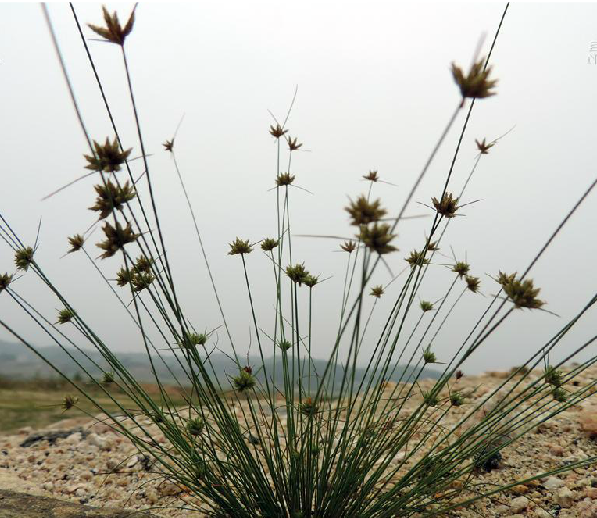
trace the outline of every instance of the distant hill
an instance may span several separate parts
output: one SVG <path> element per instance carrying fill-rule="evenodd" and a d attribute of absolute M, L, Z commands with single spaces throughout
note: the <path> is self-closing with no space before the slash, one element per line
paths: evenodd
<path fill-rule="evenodd" d="M 0 341 L 0 376 L 20 379 L 57 377 L 56 372 L 23 345 Z M 144 353 L 119 353 L 115 355 L 138 381 L 151 382 L 153 378 L 148 358 Z M 71 377 L 82 371 L 66 353 L 57 347 L 40 347 L 36 349 L 61 371 Z M 152 357 L 159 377 L 163 383 L 173 383 L 175 375 L 184 385 L 186 380 L 184 372 L 174 356 L 163 354 L 166 365 L 158 357 Z M 223 353 L 214 353 L 210 356 L 211 366 L 216 377 L 222 382 L 228 380 L 230 375 L 235 375 L 237 365 Z M 70 353 L 92 376 L 99 376 L 100 370 L 93 363 L 73 348 Z M 406 376 L 402 379 L 407 379 L 413 368 L 400 365 L 389 379 L 397 382 L 406 370 Z M 312 375 L 323 373 L 327 364 L 327 360 L 313 360 Z M 98 351 L 85 351 L 94 362 L 107 369 L 107 365 Z M 260 378 L 263 373 L 256 367 L 262 364 L 260 358 L 253 356 L 248 358 L 248 364 L 253 366 L 255 374 Z M 437 379 L 441 373 L 434 370 L 424 368 L 419 379 Z M 279 356 L 276 361 L 276 380 L 282 380 L 282 368 Z M 273 372 L 273 358 L 267 358 L 264 363 L 270 377 Z M 355 377 L 359 383 L 365 374 L 365 368 L 357 367 Z M 342 378 L 343 368 L 339 364 L 336 368 L 337 385 Z M 243 356 L 241 364 L 247 363 L 247 359 Z M 305 367 L 304 374 L 309 373 Z"/>

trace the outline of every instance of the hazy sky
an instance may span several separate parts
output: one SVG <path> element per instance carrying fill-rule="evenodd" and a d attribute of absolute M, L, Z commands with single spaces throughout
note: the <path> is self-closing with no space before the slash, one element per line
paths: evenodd
<path fill-rule="evenodd" d="M 372 191 L 392 213 L 396 213 L 460 98 L 449 71 L 452 60 L 467 67 L 482 34 L 486 53 L 504 7 L 504 3 L 409 3 L 340 1 L 217 1 L 190 3 L 141 3 L 134 29 L 126 44 L 161 219 L 183 306 L 196 327 L 210 330 L 221 323 L 171 158 L 160 143 L 171 137 L 183 113 L 186 117 L 176 140 L 177 157 L 189 191 L 233 334 L 241 351 L 249 345 L 251 323 L 240 258 L 227 256 L 228 243 L 238 236 L 256 241 L 275 232 L 275 142 L 269 134 L 270 110 L 283 119 L 297 83 L 300 90 L 287 128 L 305 145 L 292 159 L 296 184 L 314 193 L 291 189 L 292 234 L 353 234 L 344 209 L 348 197 L 365 192 L 368 186 L 360 177 L 372 169 L 397 187 L 377 183 Z M 463 202 L 480 199 L 451 224 L 442 244 L 442 253 L 468 259 L 486 297 L 466 295 L 435 343 L 437 357 L 449 359 L 498 289 L 487 273 L 523 271 L 551 232 L 596 175 L 597 64 L 591 64 L 591 42 L 597 42 L 597 4 L 514 4 L 510 8 L 492 58 L 499 95 L 477 103 L 455 169 L 451 190 L 459 192 L 477 154 L 474 138 L 495 138 L 516 126 L 480 163 Z M 0 4 L 0 139 L 2 150 L 0 210 L 26 243 L 33 244 L 39 218 L 43 218 L 37 261 L 105 341 L 117 350 L 143 350 L 139 336 L 87 259 L 79 253 L 59 259 L 67 249 L 66 237 L 85 230 L 97 216 L 86 209 L 95 202 L 92 177 L 43 202 L 40 198 L 85 172 L 82 154 L 87 151 L 59 68 L 39 4 Z M 592 193 L 531 273 L 550 309 L 562 318 L 542 312 L 517 311 L 466 365 L 469 371 L 504 369 L 523 361 L 584 305 L 597 289 L 596 253 L 597 193 Z M 314 291 L 314 356 L 325 358 L 336 330 L 346 258 L 334 240 L 294 238 L 293 257 L 323 277 L 333 276 Z M 51 3 L 49 9 L 88 129 L 97 140 L 113 135 L 67 3 Z M 88 41 L 126 147 L 139 154 L 119 49 L 113 45 Z M 273 323 L 273 281 L 270 262 L 257 249 L 247 260 L 261 325 L 269 332 Z M 440 193 L 464 118 L 463 110 L 414 199 L 424 203 Z M 393 270 L 399 273 L 410 250 L 421 247 L 432 218 L 402 222 L 396 244 L 401 250 L 387 258 Z M 60 305 L 31 273 L 13 286 L 53 320 Z M 437 256 L 419 295 L 434 301 L 444 294 L 452 278 L 443 265 L 452 259 Z M 3 293 L 0 314 L 37 345 L 50 343 Z M 363 353 L 364 362 L 400 286 L 399 280 L 389 288 L 373 318 Z M 560 356 L 595 333 L 595 314 L 589 314 L 561 346 Z M 84 3 L 75 6 L 82 22 L 101 23 L 101 4 Z M 0 272 L 14 270 L 12 254 L 2 241 L 0 251 Z M 108 278 L 113 278 L 122 261 L 116 257 L 97 263 Z M 107 4 L 126 20 L 133 4 Z M 98 228 L 86 246 L 93 256 L 100 255 L 94 244 L 102 237 Z M 389 283 L 389 273 L 380 267 L 372 284 Z M 432 213 L 414 202 L 408 214 Z M 12 339 L 1 330 L 0 339 Z"/>

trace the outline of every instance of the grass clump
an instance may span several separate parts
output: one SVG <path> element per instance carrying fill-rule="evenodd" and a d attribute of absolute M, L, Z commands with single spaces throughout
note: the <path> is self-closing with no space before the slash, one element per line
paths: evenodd
<path fill-rule="evenodd" d="M 288 133 L 287 120 L 268 127 L 275 144 L 276 203 L 271 215 L 277 233 L 259 243 L 265 254 L 251 259 L 266 261 L 272 275 L 271 314 L 264 318 L 255 300 L 267 297 L 266 289 L 251 284 L 252 262 L 246 259 L 256 245 L 237 237 L 229 245 L 228 254 L 241 256 L 234 266 L 245 281 L 236 297 L 247 302 L 251 346 L 257 348 L 259 361 L 241 360 L 243 354 L 233 337 L 176 156 L 173 136 L 163 144 L 183 189 L 219 314 L 221 335 L 193 331 L 208 328 L 201 315 L 183 306 L 163 235 L 125 45 L 133 30 L 134 10 L 123 28 L 116 15 L 103 10 L 104 26 L 90 26 L 94 33 L 116 46 L 123 57 L 125 88 L 132 106 L 143 173 L 137 180 L 132 175 L 130 152 L 118 137 L 101 144 L 87 136 L 86 167 L 99 177 L 93 209 L 103 221 L 102 259 L 117 256 L 123 259 L 114 273 L 118 285 L 130 291 L 131 303 L 126 303 L 83 248 L 85 231 L 70 242 L 72 251 L 83 250 L 72 259 L 89 260 L 132 322 L 153 369 L 157 395 L 138 382 L 80 313 L 66 308 L 60 320 L 72 324 L 64 333 L 23 297 L 11 283 L 12 273 L 0 277 L 2 297 L 19 305 L 62 349 L 92 347 L 103 357 L 99 377 L 79 365 L 86 382 L 71 380 L 78 395 L 63 398 L 63 410 L 72 410 L 86 404 L 106 413 L 113 427 L 155 461 L 154 470 L 188 492 L 188 505 L 215 518 L 362 518 L 442 516 L 495 493 L 496 488 L 474 478 L 499 466 L 502 450 L 530 432 L 540 422 L 589 397 L 591 386 L 564 393 L 563 385 L 583 372 L 595 359 L 587 360 L 565 376 L 559 364 L 547 370 L 542 384 L 528 376 L 538 363 L 545 360 L 576 321 L 571 321 L 503 382 L 498 389 L 461 408 L 465 395 L 453 388 L 467 362 L 518 308 L 543 309 L 534 282 L 526 275 L 564 224 L 559 225 L 523 275 L 500 273 L 497 281 L 508 299 L 496 295 L 486 303 L 479 293 L 480 279 L 471 275 L 469 264 L 455 261 L 446 279 L 428 281 L 427 272 L 450 224 L 455 224 L 470 174 L 460 195 L 448 191 L 451 168 L 437 197 L 432 197 L 433 219 L 421 234 L 427 243 L 410 253 L 403 271 L 385 284 L 376 284 L 385 267 L 390 273 L 401 225 L 422 180 L 466 103 L 496 95 L 488 60 L 475 60 L 467 74 L 454 64 L 451 71 L 460 95 L 453 114 L 402 206 L 387 208 L 370 194 L 383 183 L 375 170 L 362 177 L 370 183 L 369 192 L 350 200 L 345 210 L 356 236 L 342 239 L 346 267 L 335 334 L 325 349 L 312 325 L 318 310 L 319 279 L 296 260 L 299 248 L 291 231 L 291 185 L 295 178 L 291 159 L 302 152 L 302 143 Z M 436 360 L 437 339 L 465 294 L 487 308 L 465 329 L 452 357 L 443 365 Z M 34 276 L 67 308 L 76 308 L 51 280 L 4 218 L 1 226 L 20 273 Z M 155 363 L 164 361 L 162 350 L 173 356 L 183 374 L 175 378 L 180 398 L 173 397 L 156 374 Z M 216 378 L 211 360 L 214 350 L 228 354 L 236 366 L 226 382 Z M 419 382 L 426 365 L 441 365 L 438 378 L 424 386 Z M 0 316 L 0 325 L 28 348 L 36 350 L 29 340 Z M 388 383 L 404 358 L 409 365 L 396 384 Z M 460 418 L 451 428 L 444 429 L 442 418 L 447 412 Z M 327 350 L 328 361 L 316 366 L 314 351 Z M 147 420 L 160 431 L 161 443 L 147 431 Z M 485 157 L 490 146 L 483 141 L 477 158 Z M 567 465 L 568 470 L 589 463 L 587 459 Z M 357 377 L 357 365 L 366 364 L 365 375 Z M 288 154 L 288 166 L 281 169 L 281 154 Z M 437 301 L 415 303 L 423 294 Z M 273 364 L 266 362 L 266 355 L 273 354 Z M 114 172 L 129 176 L 123 182 Z"/>

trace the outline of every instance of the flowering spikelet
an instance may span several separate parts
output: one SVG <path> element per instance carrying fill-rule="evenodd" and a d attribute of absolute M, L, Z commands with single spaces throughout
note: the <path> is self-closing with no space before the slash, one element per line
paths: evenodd
<path fill-rule="evenodd" d="M 119 222 L 116 222 L 114 228 L 110 223 L 106 222 L 102 229 L 106 237 L 105 241 L 96 244 L 96 246 L 105 251 L 100 257 L 105 258 L 111 257 L 116 254 L 119 250 L 123 249 L 126 244 L 134 242 L 139 236 L 139 234 L 135 234 L 130 223 L 127 223 L 126 227 L 123 228 Z"/>
<path fill-rule="evenodd" d="M 116 279 L 117 285 L 123 287 L 132 282 L 134 276 L 134 272 L 122 266 L 117 273 L 117 277 Z"/>
<path fill-rule="evenodd" d="M 104 146 L 93 140 L 95 155 L 83 155 L 89 164 L 85 168 L 99 172 L 117 172 L 121 170 L 121 165 L 125 163 L 133 148 L 122 151 L 115 137 L 111 144 L 107 136 Z"/>
<path fill-rule="evenodd" d="M 150 272 L 135 272 L 131 280 L 132 288 L 134 292 L 139 292 L 145 289 L 148 289 L 155 279 L 154 275 Z"/>
<path fill-rule="evenodd" d="M 248 254 L 252 252 L 252 247 L 249 242 L 249 240 L 244 240 L 244 241 L 237 237 L 233 242 L 229 244 L 230 248 L 228 255 L 243 255 Z"/>
<path fill-rule="evenodd" d="M 167 140 L 162 144 L 165 150 L 171 153 L 173 153 L 174 139 L 174 138 L 170 140 Z"/>
<path fill-rule="evenodd" d="M 125 204 L 135 198 L 136 194 L 134 189 L 127 180 L 123 186 L 118 186 L 109 180 L 103 185 L 97 185 L 93 187 L 98 195 L 94 205 L 88 208 L 90 210 L 100 212 L 99 219 L 102 220 L 109 216 L 113 210 L 117 210 L 122 211 Z"/>
<path fill-rule="evenodd" d="M 452 392 L 450 395 L 450 401 L 453 406 L 461 406 L 464 402 L 464 397 L 461 393 L 457 392 Z"/>
<path fill-rule="evenodd" d="M 133 267 L 133 271 L 136 273 L 145 273 L 150 272 L 154 261 L 146 256 L 141 254 L 136 260 Z"/>
<path fill-rule="evenodd" d="M 378 182 L 379 180 L 378 172 L 376 171 L 370 171 L 367 175 L 363 175 L 363 179 L 370 181 L 374 183 Z"/>
<path fill-rule="evenodd" d="M 306 281 L 308 276 L 309 276 L 309 272 L 305 270 L 304 263 L 296 263 L 298 264 L 288 266 L 285 271 L 288 276 L 292 282 L 298 283 L 300 287 Z"/>
<path fill-rule="evenodd" d="M 397 236 L 391 233 L 391 227 L 387 224 L 380 224 L 376 223 L 370 227 L 365 225 L 361 225 L 360 232 L 358 236 L 365 246 L 381 255 L 390 253 L 399 250 L 389 243 Z"/>
<path fill-rule="evenodd" d="M 405 258 L 405 262 L 406 260 L 412 268 L 417 266 L 421 267 L 426 264 L 429 264 L 429 260 L 425 258 L 425 250 L 419 251 L 413 250 L 409 257 Z"/>
<path fill-rule="evenodd" d="M 105 27 L 99 27 L 88 23 L 88 27 L 107 41 L 119 45 L 123 47 L 126 38 L 132 30 L 134 22 L 134 9 L 132 12 L 127 22 L 124 27 L 121 27 L 116 11 L 111 16 L 108 11 L 104 5 L 102 9 L 105 23 Z"/>
<path fill-rule="evenodd" d="M 495 144 L 495 142 L 486 143 L 486 139 L 485 138 L 481 141 L 480 141 L 476 139 L 475 140 L 476 145 L 481 154 L 486 155 L 488 154 L 490 148 L 492 148 Z"/>
<path fill-rule="evenodd" d="M 190 435 L 195 437 L 200 435 L 204 428 L 205 424 L 204 420 L 200 417 L 190 419 L 187 423 L 186 428 Z"/>
<path fill-rule="evenodd" d="M 243 392 L 252 388 L 256 385 L 256 378 L 250 373 L 244 369 L 239 372 L 239 375 L 232 379 L 235 389 L 239 392 Z"/>
<path fill-rule="evenodd" d="M 107 384 L 115 383 L 114 382 L 114 373 L 110 372 L 104 372 L 102 379 L 102 383 Z"/>
<path fill-rule="evenodd" d="M 295 175 L 291 175 L 290 173 L 280 173 L 276 178 L 276 185 L 279 187 L 291 185 L 295 179 Z"/>
<path fill-rule="evenodd" d="M 320 277 L 309 274 L 304 278 L 304 282 L 307 287 L 312 288 L 319 282 L 319 278 Z"/>
<path fill-rule="evenodd" d="M 293 139 L 289 136 L 288 135 L 287 140 L 290 151 L 295 151 L 301 148 L 303 144 L 301 143 L 297 143 L 297 136 Z"/>
<path fill-rule="evenodd" d="M 461 68 L 452 62 L 452 75 L 459 88 L 463 98 L 485 98 L 495 95 L 493 89 L 498 81 L 488 79 L 491 72 L 491 66 L 485 67 L 485 58 L 481 58 L 477 62 L 473 63 L 467 75 L 464 74 Z"/>
<path fill-rule="evenodd" d="M 380 285 L 376 286 L 371 288 L 370 296 L 372 296 L 379 299 L 384 294 L 384 290 L 382 286 Z"/>
<path fill-rule="evenodd" d="M 8 274 L 9 273 L 5 273 L 0 275 L 0 293 L 5 290 L 7 289 L 13 278 L 13 276 Z"/>
<path fill-rule="evenodd" d="M 318 407 L 315 401 L 310 397 L 306 397 L 299 406 L 299 412 L 304 415 L 311 417 L 315 415 L 318 411 Z"/>
<path fill-rule="evenodd" d="M 73 311 L 72 310 L 68 308 L 63 308 L 65 309 L 60 310 L 58 314 L 58 323 L 61 324 L 69 323 L 73 319 L 75 315 Z"/>
<path fill-rule="evenodd" d="M 439 214 L 447 218 L 454 218 L 459 207 L 458 204 L 459 198 L 453 198 L 453 194 L 446 192 L 442 196 L 441 201 L 434 197 L 432 198 L 432 202 L 434 207 Z"/>
<path fill-rule="evenodd" d="M 61 406 L 65 412 L 71 409 L 76 406 L 78 402 L 78 398 L 74 396 L 66 395 L 68 396 L 65 396 L 61 405 Z"/>
<path fill-rule="evenodd" d="M 69 251 L 66 253 L 69 254 L 75 252 L 79 250 L 83 247 L 84 243 L 84 238 L 80 234 L 76 234 L 73 236 L 68 238 L 69 243 L 71 247 Z"/>
<path fill-rule="evenodd" d="M 33 262 L 34 251 L 32 247 L 27 247 L 17 250 L 15 253 L 15 262 L 17 269 L 27 271 L 29 267 Z"/>
<path fill-rule="evenodd" d="M 477 293 L 479 289 L 480 279 L 476 277 L 468 275 L 465 278 L 466 283 L 469 290 L 474 293 Z"/>
<path fill-rule="evenodd" d="M 277 239 L 271 238 L 265 238 L 261 243 L 261 249 L 264 251 L 271 251 L 278 246 L 279 243 Z"/>
<path fill-rule="evenodd" d="M 522 281 L 516 279 L 516 273 L 508 275 L 499 271 L 498 281 L 507 295 L 517 308 L 539 309 L 546 303 L 538 299 L 537 296 L 540 292 L 540 288 L 535 288 L 533 281 L 529 279 Z"/>
<path fill-rule="evenodd" d="M 546 383 L 551 385 L 557 388 L 563 386 L 563 372 L 550 365 L 545 369 L 544 379 Z"/>
<path fill-rule="evenodd" d="M 340 248 L 344 251 L 348 252 L 349 254 L 353 252 L 357 247 L 356 243 L 354 241 L 350 240 L 349 240 L 340 245 Z"/>
<path fill-rule="evenodd" d="M 432 303 L 428 301 L 421 301 L 420 303 L 420 307 L 423 312 L 427 312 L 433 310 L 433 303 Z"/>
<path fill-rule="evenodd" d="M 270 125 L 270 131 L 269 129 L 270 135 L 271 135 L 277 139 L 278 139 L 285 135 L 288 131 L 283 128 L 280 124 L 276 124 L 276 126 Z"/>
<path fill-rule="evenodd" d="M 382 200 L 378 199 L 372 202 L 370 202 L 363 194 L 354 201 L 350 200 L 350 204 L 345 209 L 349 214 L 352 220 L 351 224 L 356 226 L 365 225 L 378 221 L 386 215 L 387 211 L 380 206 Z"/>
<path fill-rule="evenodd" d="M 430 251 L 437 251 L 439 250 L 438 241 L 429 241 L 429 242 L 427 245 L 427 250 Z"/>
<path fill-rule="evenodd" d="M 181 344 L 180 344 L 182 348 L 190 349 L 194 348 L 199 345 L 204 346 L 207 342 L 207 335 L 203 333 L 189 332 L 185 336 Z"/>
<path fill-rule="evenodd" d="M 465 277 L 468 273 L 470 269 L 470 265 L 466 263 L 462 262 L 456 262 L 453 266 L 451 270 L 453 272 L 458 274 L 460 278 L 461 278 Z"/>
<path fill-rule="evenodd" d="M 281 340 L 278 345 L 280 349 L 284 352 L 289 350 L 292 346 L 290 342 L 286 340 Z"/>
<path fill-rule="evenodd" d="M 435 354 L 428 348 L 424 351 L 423 356 L 423 360 L 425 364 L 430 364 L 437 363 L 437 359 Z"/>

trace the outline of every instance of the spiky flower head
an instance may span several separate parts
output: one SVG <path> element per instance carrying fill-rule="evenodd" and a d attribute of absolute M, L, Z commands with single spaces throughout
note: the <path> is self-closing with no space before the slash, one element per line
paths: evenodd
<path fill-rule="evenodd" d="M 309 275 L 309 272 L 305 270 L 304 263 L 296 263 L 298 264 L 288 266 L 285 271 L 288 276 L 292 282 L 298 283 L 300 287 L 306 280 Z"/>
<path fill-rule="evenodd" d="M 437 363 L 437 359 L 435 354 L 428 348 L 424 351 L 423 356 L 423 360 L 425 364 L 430 364 Z"/>
<path fill-rule="evenodd" d="M 458 274 L 460 278 L 462 278 L 466 276 L 470 270 L 470 266 L 468 263 L 457 261 L 453 266 L 451 270 L 453 272 Z"/>
<path fill-rule="evenodd" d="M 485 58 L 483 57 L 471 65 L 468 74 L 464 75 L 462 69 L 452 62 L 452 75 L 460 90 L 463 100 L 466 98 L 485 98 L 495 95 L 493 89 L 498 81 L 489 79 L 492 66 L 485 67 Z"/>
<path fill-rule="evenodd" d="M 353 252 L 357 247 L 356 243 L 354 241 L 350 240 L 349 240 L 340 245 L 340 248 L 344 251 L 348 252 L 349 254 Z"/>
<path fill-rule="evenodd" d="M 305 277 L 304 282 L 307 287 L 312 288 L 318 283 L 320 277 L 309 274 Z"/>
<path fill-rule="evenodd" d="M 205 422 L 202 417 L 197 417 L 189 420 L 186 425 L 187 430 L 190 435 L 195 437 L 200 435 L 203 430 L 205 426 Z"/>
<path fill-rule="evenodd" d="M 135 234 L 130 223 L 127 223 L 126 227 L 123 228 L 119 222 L 116 222 L 114 227 L 108 222 L 106 222 L 102 229 L 106 237 L 105 241 L 96 244 L 96 246 L 105 251 L 100 257 L 105 258 L 111 257 L 116 254 L 119 250 L 123 249 L 125 245 L 134 242 L 139 236 L 139 234 Z"/>
<path fill-rule="evenodd" d="M 250 373 L 243 369 L 238 373 L 240 374 L 232 379 L 235 389 L 239 392 L 243 392 L 247 390 L 252 389 L 256 384 L 256 378 Z"/>
<path fill-rule="evenodd" d="M 69 308 L 65 308 L 61 310 L 60 310 L 58 314 L 58 323 L 61 324 L 69 323 L 75 317 L 75 313 L 70 309 Z"/>
<path fill-rule="evenodd" d="M 154 262 L 153 259 L 149 258 L 145 255 L 139 255 L 136 260 L 133 267 L 133 271 L 137 273 L 146 273 L 151 271 Z"/>
<path fill-rule="evenodd" d="M 376 171 L 370 171 L 367 175 L 363 175 L 363 179 L 370 181 L 374 183 L 378 182 L 379 180 L 378 172 Z"/>
<path fill-rule="evenodd" d="M 137 293 L 145 289 L 148 289 L 155 279 L 155 276 L 150 272 L 135 272 L 131 282 L 133 291 Z"/>
<path fill-rule="evenodd" d="M 20 249 L 15 252 L 15 262 L 17 269 L 27 271 L 29 267 L 33 262 L 34 251 L 32 247 L 27 247 Z"/>
<path fill-rule="evenodd" d="M 286 340 L 281 340 L 278 345 L 281 350 L 284 351 L 288 351 L 292 346 L 290 342 Z"/>
<path fill-rule="evenodd" d="M 134 8 L 124 27 L 121 27 L 116 11 L 111 16 L 105 6 L 102 7 L 105 27 L 100 27 L 92 24 L 88 24 L 88 27 L 107 41 L 118 45 L 122 47 L 124 46 L 125 40 L 132 30 L 134 22 Z"/>
<path fill-rule="evenodd" d="M 94 205 L 88 208 L 90 210 L 100 212 L 99 217 L 100 220 L 104 219 L 110 215 L 113 210 L 117 210 L 122 211 L 125 204 L 135 198 L 136 194 L 135 190 L 130 184 L 128 180 L 121 187 L 108 180 L 104 185 L 99 184 L 93 187 L 98 195 Z"/>
<path fill-rule="evenodd" d="M 264 251 L 271 251 L 279 245 L 279 241 L 277 239 L 271 238 L 265 238 L 261 243 L 261 249 Z"/>
<path fill-rule="evenodd" d="M 355 202 L 351 200 L 349 204 L 345 209 L 349 214 L 351 218 L 351 224 L 356 226 L 367 225 L 371 223 L 377 222 L 387 214 L 387 211 L 381 207 L 381 200 L 369 201 L 364 195 L 360 195 Z"/>
<path fill-rule="evenodd" d="M 102 380 L 102 383 L 106 384 L 110 384 L 114 383 L 114 373 L 112 372 L 104 372 Z"/>
<path fill-rule="evenodd" d="M 425 404 L 429 406 L 434 407 L 439 403 L 439 400 L 437 396 L 433 391 L 428 391 L 430 392 L 423 392 L 423 399 Z"/>
<path fill-rule="evenodd" d="M 552 389 L 552 396 L 555 401 L 562 403 L 566 402 L 567 398 L 567 396 L 565 390 L 559 387 Z"/>
<path fill-rule="evenodd" d="M 459 208 L 458 204 L 459 198 L 453 198 L 452 193 L 444 192 L 440 201 L 435 197 L 432 198 L 432 202 L 434 207 L 439 214 L 447 218 L 454 218 Z"/>
<path fill-rule="evenodd" d="M 399 250 L 389 243 L 397 236 L 391 233 L 391 228 L 389 224 L 380 224 L 376 223 L 372 226 L 361 225 L 358 237 L 363 243 L 367 247 L 380 255 L 386 254 Z"/>
<path fill-rule="evenodd" d="M 75 252 L 79 250 L 83 247 L 84 243 L 84 237 L 79 234 L 75 234 L 74 236 L 68 238 L 69 244 L 71 248 L 70 249 L 67 253 L 68 254 Z"/>
<path fill-rule="evenodd" d="M 480 152 L 481 154 L 486 155 L 488 154 L 490 148 L 492 148 L 495 144 L 495 142 L 491 142 L 487 143 L 485 138 L 484 137 L 482 141 L 475 139 L 475 141 L 477 148 Z"/>
<path fill-rule="evenodd" d="M 561 387 L 563 384 L 563 372 L 554 367 L 550 365 L 545 369 L 544 379 L 546 383 L 555 387 Z"/>
<path fill-rule="evenodd" d="M 417 267 L 421 267 L 424 265 L 429 264 L 429 260 L 424 256 L 426 255 L 425 250 L 418 251 L 413 249 L 409 257 L 405 258 L 405 261 L 408 262 L 411 268 Z"/>
<path fill-rule="evenodd" d="M 468 274 L 465 278 L 466 283 L 468 288 L 471 292 L 476 293 L 478 292 L 480 283 L 480 279 L 477 277 L 469 275 Z"/>
<path fill-rule="evenodd" d="M 269 129 L 270 135 L 271 135 L 277 139 L 278 139 L 285 135 L 288 131 L 289 130 L 284 129 L 280 124 L 276 124 L 276 126 L 270 125 L 270 131 Z"/>
<path fill-rule="evenodd" d="M 71 409 L 76 406 L 79 400 L 76 396 L 72 396 L 68 395 L 66 396 L 65 396 L 61 405 L 63 409 L 63 411 L 67 411 Z"/>
<path fill-rule="evenodd" d="M 430 251 L 437 251 L 439 250 L 438 241 L 429 241 L 429 242 L 427 245 L 427 250 Z"/>
<path fill-rule="evenodd" d="M 314 400 L 310 397 L 306 397 L 299 406 L 299 412 L 304 415 L 311 417 L 315 415 L 318 410 L 318 406 Z"/>
<path fill-rule="evenodd" d="M 117 272 L 116 277 L 117 275 L 116 281 L 118 286 L 123 287 L 132 282 L 134 276 L 134 272 L 125 267 L 121 267 L 119 271 Z"/>
<path fill-rule="evenodd" d="M 434 307 L 432 302 L 427 301 L 421 301 L 420 303 L 420 307 L 423 312 L 427 312 L 433 310 Z"/>
<path fill-rule="evenodd" d="M 186 333 L 185 337 L 182 342 L 181 346 L 187 349 L 191 349 L 197 346 L 204 346 L 207 342 L 207 335 L 203 333 L 190 332 Z"/>
<path fill-rule="evenodd" d="M 243 255 L 251 253 L 253 249 L 250 244 L 249 240 L 244 240 L 244 241 L 237 237 L 233 242 L 229 244 L 230 248 L 228 255 Z"/>
<path fill-rule="evenodd" d="M 464 374 L 461 370 L 457 370 L 455 373 L 455 377 L 457 380 L 461 379 L 464 375 Z"/>
<path fill-rule="evenodd" d="M 291 175 L 290 173 L 286 172 L 287 173 L 282 173 L 277 176 L 276 179 L 276 185 L 279 187 L 291 185 L 295 179 L 295 175 Z"/>
<path fill-rule="evenodd" d="M 89 164 L 85 168 L 98 172 L 117 172 L 121 170 L 121 165 L 125 163 L 133 148 L 126 150 L 121 150 L 120 145 L 115 137 L 112 144 L 107 136 L 104 146 L 94 140 L 94 155 L 83 155 Z"/>
<path fill-rule="evenodd" d="M 162 144 L 165 150 L 171 153 L 173 153 L 174 142 L 174 138 L 170 140 L 167 140 Z"/>
<path fill-rule="evenodd" d="M 7 289 L 13 278 L 13 276 L 8 274 L 9 273 L 5 273 L 0 275 L 0 293 L 5 290 Z"/>
<path fill-rule="evenodd" d="M 372 296 L 379 299 L 384 294 L 384 290 L 383 286 L 379 285 L 371 288 L 370 296 Z"/>
<path fill-rule="evenodd" d="M 457 392 L 452 392 L 450 395 L 450 401 L 453 406 L 461 406 L 464 402 L 464 397 L 461 393 Z"/>
<path fill-rule="evenodd" d="M 289 135 L 288 137 L 286 137 L 290 151 L 295 151 L 301 148 L 303 144 L 301 143 L 297 143 L 297 138 L 296 136 L 293 140 Z"/>
<path fill-rule="evenodd" d="M 539 309 L 546 303 L 538 299 L 537 296 L 540 292 L 540 288 L 535 288 L 532 280 L 528 279 L 521 281 L 516 279 L 516 273 L 509 275 L 499 271 L 498 281 L 504 291 L 517 308 Z"/>

